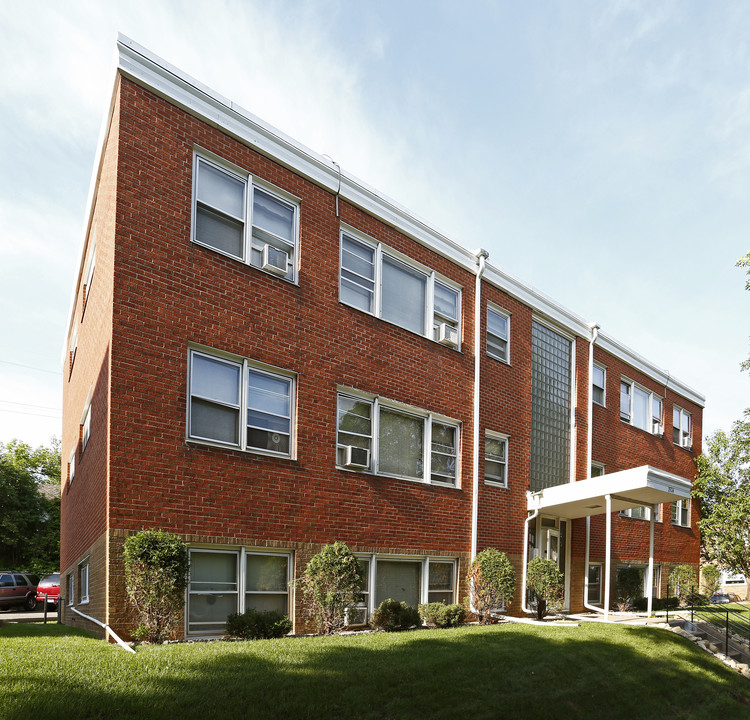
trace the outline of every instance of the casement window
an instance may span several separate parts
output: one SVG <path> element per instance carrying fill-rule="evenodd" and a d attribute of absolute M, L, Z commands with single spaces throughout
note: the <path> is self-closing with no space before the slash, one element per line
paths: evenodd
<path fill-rule="evenodd" d="M 96 248 L 95 244 L 90 251 L 84 275 L 83 294 L 83 302 L 82 304 L 84 312 L 87 305 L 91 292 L 91 289 L 94 275 L 96 256 Z"/>
<path fill-rule="evenodd" d="M 251 549 L 222 550 L 190 548 L 190 571 L 188 591 L 187 634 L 219 634 L 226 631 L 226 621 L 229 614 L 253 609 L 262 612 L 272 610 L 290 616 L 290 592 L 291 570 L 293 566 L 291 553 Z"/>
<path fill-rule="evenodd" d="M 235 447 L 239 449 L 269 454 L 292 457 L 293 447 L 294 379 L 292 374 L 229 355 L 210 354 L 206 351 L 190 350 L 190 379 L 188 421 L 188 439 Z"/>
<path fill-rule="evenodd" d="M 341 235 L 340 260 L 340 302 L 351 306 L 450 347 L 458 348 L 460 343 L 461 295 L 459 287 L 440 277 L 436 273 L 375 241 L 350 230 L 344 230 Z"/>
<path fill-rule="evenodd" d="M 75 598 L 74 591 L 75 588 L 74 583 L 74 575 L 72 572 L 67 574 L 67 580 L 66 584 L 67 588 L 67 606 L 73 606 L 75 602 Z"/>
<path fill-rule="evenodd" d="M 485 483 L 495 485 L 501 487 L 508 487 L 508 470 L 507 466 L 508 458 L 508 441 L 507 437 L 494 433 L 487 432 L 485 436 Z"/>
<path fill-rule="evenodd" d="M 689 526 L 689 499 L 682 499 L 672 502 L 671 517 L 672 524 L 678 526 L 685 527 Z"/>
<path fill-rule="evenodd" d="M 372 555 L 357 558 L 364 575 L 363 581 L 356 610 L 349 616 L 347 625 L 365 624 L 373 611 L 385 600 L 389 598 L 415 607 L 423 603 L 441 602 L 452 605 L 455 601 L 456 589 L 456 561 L 451 558 L 420 558 L 397 556 L 383 556 Z"/>
<path fill-rule="evenodd" d="M 594 363 L 592 378 L 592 398 L 593 402 L 604 407 L 606 403 L 606 369 L 602 366 Z"/>
<path fill-rule="evenodd" d="M 292 282 L 296 281 L 299 216 L 299 201 L 290 195 L 217 158 L 210 158 L 195 154 L 194 170 L 193 241 Z"/>
<path fill-rule="evenodd" d="M 662 400 L 659 396 L 630 380 L 623 378 L 621 382 L 620 401 L 620 417 L 622 421 L 653 434 L 662 435 Z"/>
<path fill-rule="evenodd" d="M 681 447 L 688 448 L 692 447 L 691 424 L 691 417 L 688 412 L 674 405 L 673 410 L 673 443 Z"/>
<path fill-rule="evenodd" d="M 79 603 L 84 604 L 89 602 L 89 562 L 87 558 L 83 563 L 80 564 L 78 568 L 79 582 Z"/>
<path fill-rule="evenodd" d="M 91 434 L 91 398 L 88 399 L 81 422 L 81 453 L 84 452 L 88 444 Z"/>
<path fill-rule="evenodd" d="M 603 476 L 605 473 L 605 466 L 599 463 L 592 463 L 590 469 L 590 477 L 593 478 Z"/>
<path fill-rule="evenodd" d="M 487 354 L 496 359 L 508 363 L 510 362 L 510 314 L 496 307 L 487 306 Z"/>
<path fill-rule="evenodd" d="M 373 397 L 344 392 L 338 394 L 337 445 L 337 466 L 351 470 L 368 471 L 376 474 L 455 486 L 458 481 L 459 424 L 455 421 L 426 411 Z"/>
<path fill-rule="evenodd" d="M 587 600 L 588 603 L 592 605 L 600 605 L 602 601 L 601 593 L 602 585 L 601 581 L 602 575 L 602 565 L 599 563 L 590 563 L 588 567 Z"/>

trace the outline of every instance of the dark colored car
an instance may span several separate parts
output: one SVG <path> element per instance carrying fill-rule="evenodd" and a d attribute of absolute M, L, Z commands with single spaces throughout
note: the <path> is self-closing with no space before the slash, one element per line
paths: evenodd
<path fill-rule="evenodd" d="M 710 598 L 710 604 L 726 604 L 732 602 L 731 598 L 728 594 L 720 593 L 715 593 Z"/>
<path fill-rule="evenodd" d="M 6 608 L 16 606 L 21 606 L 30 611 L 35 609 L 37 603 L 36 596 L 36 592 L 39 581 L 38 576 L 31 574 L 12 571 L 0 571 L 0 608 Z"/>
<path fill-rule="evenodd" d="M 36 595 L 37 602 L 42 603 L 46 600 L 48 607 L 52 608 L 56 610 L 59 602 L 60 588 L 60 573 L 56 572 L 45 576 L 38 585 Z"/>

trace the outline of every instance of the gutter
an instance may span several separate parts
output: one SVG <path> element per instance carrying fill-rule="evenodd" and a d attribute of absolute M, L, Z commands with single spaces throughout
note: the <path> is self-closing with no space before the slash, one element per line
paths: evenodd
<path fill-rule="evenodd" d="M 135 654 L 135 650 L 122 640 L 114 631 L 110 626 L 96 619 L 81 612 L 74 607 L 69 608 L 75 613 L 83 618 L 92 622 L 102 628 L 124 649 L 134 654 Z"/>

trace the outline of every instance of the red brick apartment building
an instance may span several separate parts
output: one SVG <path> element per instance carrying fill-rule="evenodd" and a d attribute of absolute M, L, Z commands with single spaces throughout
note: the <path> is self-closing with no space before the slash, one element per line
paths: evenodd
<path fill-rule="evenodd" d="M 122 545 L 127 536 L 144 528 L 165 529 L 182 536 L 191 548 L 191 570 L 182 635 L 199 636 L 221 633 L 228 613 L 252 607 L 288 612 L 298 632 L 305 628 L 304 608 L 291 583 L 325 542 L 346 541 L 368 571 L 359 621 L 383 599 L 461 602 L 467 594 L 465 571 L 475 553 L 489 546 L 504 550 L 516 565 L 518 588 L 509 612 L 523 612 L 524 562 L 538 554 L 555 559 L 566 574 L 566 609 L 611 608 L 617 567 L 627 564 L 643 568 L 644 592 L 664 595 L 671 566 L 700 559 L 696 508 L 688 498 L 701 438 L 702 396 L 583 319 L 493 266 L 483 251 L 469 251 L 345 172 L 122 36 L 118 38 L 118 68 L 92 180 L 84 245 L 70 313 L 65 358 L 61 559 L 64 622 L 95 629 L 91 617 L 127 637 L 132 624 L 124 592 Z"/>

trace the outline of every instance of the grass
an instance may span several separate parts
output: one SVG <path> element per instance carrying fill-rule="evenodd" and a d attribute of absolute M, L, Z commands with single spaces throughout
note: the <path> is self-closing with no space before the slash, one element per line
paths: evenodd
<path fill-rule="evenodd" d="M 136 655 L 61 625 L 5 624 L 0 629 L 0 719 L 40 719 L 73 716 L 80 718 L 210 718 L 214 717 L 383 719 L 388 718 L 590 718 L 692 718 L 747 717 L 750 712 L 750 682 L 682 638 L 655 628 L 594 624 L 560 628 L 508 624 L 493 626 L 325 638 L 304 638 L 228 643 L 215 642 L 139 647 Z"/>

